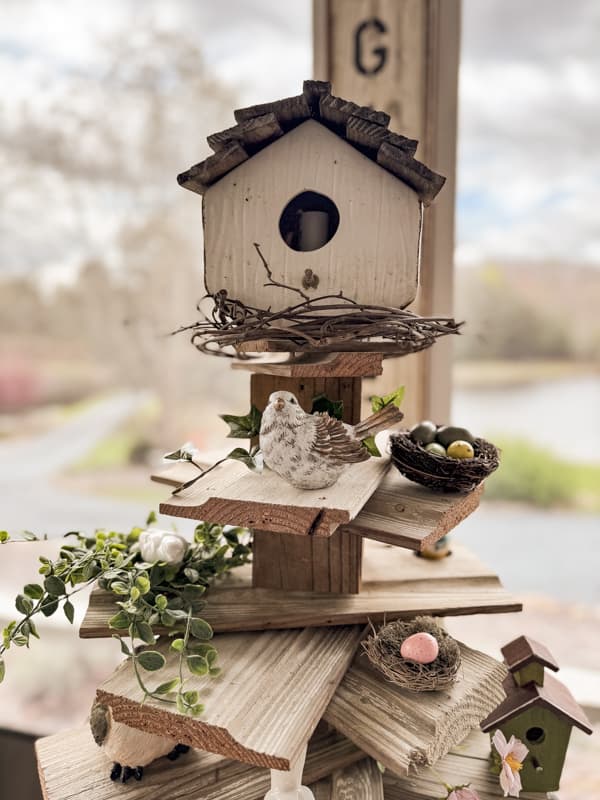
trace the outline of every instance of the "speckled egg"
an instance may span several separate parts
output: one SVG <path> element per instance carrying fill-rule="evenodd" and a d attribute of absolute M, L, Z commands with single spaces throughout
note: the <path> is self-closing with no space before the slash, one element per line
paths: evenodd
<path fill-rule="evenodd" d="M 428 633 L 424 632 L 418 632 L 406 638 L 402 643 L 400 651 L 401 656 L 406 659 L 421 664 L 428 664 L 432 662 L 437 658 L 439 651 L 439 646 L 435 637 Z"/>

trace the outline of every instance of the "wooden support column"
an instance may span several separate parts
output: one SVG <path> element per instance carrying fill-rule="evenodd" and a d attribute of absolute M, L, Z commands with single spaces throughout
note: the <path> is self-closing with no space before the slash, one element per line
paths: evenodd
<path fill-rule="evenodd" d="M 447 178 L 446 184 L 433 204 L 424 214 L 419 295 L 411 308 L 423 315 L 452 313 L 453 289 L 454 211 L 459 46 L 460 42 L 460 0 L 313 0 L 314 78 L 332 81 L 334 94 L 388 113 L 391 118 L 390 129 L 420 141 L 416 157 Z M 393 361 L 386 366 L 385 386 L 405 384 L 407 389 L 403 410 L 408 424 L 427 417 L 443 423 L 450 420 L 451 359 L 451 337 L 446 337 L 429 350 Z"/>
<path fill-rule="evenodd" d="M 359 593 L 362 559 L 362 537 L 339 529 L 330 538 L 256 531 L 254 536 L 253 557 L 253 586 L 261 588 L 340 593 Z M 251 379 L 251 402 L 261 411 L 265 408 L 270 394 L 275 391 L 282 390 L 294 392 L 304 410 L 310 410 L 312 398 L 324 392 L 330 400 L 342 400 L 344 405 L 344 422 L 355 423 L 360 420 L 362 379 L 358 377 L 287 377 L 278 375 L 252 374 Z"/>

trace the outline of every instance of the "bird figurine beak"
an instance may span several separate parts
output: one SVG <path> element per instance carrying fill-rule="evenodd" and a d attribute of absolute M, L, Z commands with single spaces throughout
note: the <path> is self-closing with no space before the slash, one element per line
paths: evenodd
<path fill-rule="evenodd" d="M 283 410 L 285 405 L 285 400 L 280 397 L 276 399 L 274 403 L 274 407 L 276 411 L 281 411 Z"/>

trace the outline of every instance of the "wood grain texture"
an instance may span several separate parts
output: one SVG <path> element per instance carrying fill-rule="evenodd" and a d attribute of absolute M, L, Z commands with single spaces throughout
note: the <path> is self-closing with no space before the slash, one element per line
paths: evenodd
<path fill-rule="evenodd" d="M 150 699 L 144 703 L 131 663 L 126 661 L 97 690 L 97 700 L 111 707 L 115 720 L 140 729 L 165 735 L 196 748 L 218 753 L 241 762 L 278 769 L 288 769 L 314 731 L 330 698 L 344 674 L 361 639 L 363 626 L 231 634 L 218 634 L 214 639 L 223 673 L 217 678 L 194 677 L 187 682 L 187 690 L 198 689 L 205 706 L 204 714 L 195 718 L 181 714 L 173 707 Z M 176 672 L 178 656 L 164 643 L 163 647 L 169 674 Z"/>
<path fill-rule="evenodd" d="M 362 539 L 347 532 L 335 531 L 330 538 L 315 536 L 310 537 L 260 531 L 255 533 L 253 549 L 252 581 L 255 588 L 357 594 L 361 587 L 362 555 L 363 544 Z M 332 376 L 292 377 L 253 374 L 251 378 L 251 403 L 259 409 L 264 409 L 272 392 L 282 390 L 294 392 L 304 410 L 310 410 L 315 397 L 324 393 L 331 401 L 341 401 L 343 405 L 343 420 L 350 424 L 359 423 L 361 416 L 362 377 L 336 377 Z"/>
<path fill-rule="evenodd" d="M 326 489 L 310 490 L 297 490 L 268 469 L 257 475 L 239 462 L 228 461 L 220 465 L 193 485 L 160 505 L 160 512 L 167 515 L 249 527 L 254 529 L 301 535 L 330 536 L 341 525 L 349 523 L 360 511 L 389 468 L 390 463 L 388 458 L 377 459 L 373 458 L 365 462 L 351 465 L 334 485 Z M 165 470 L 156 477 L 164 483 Z"/>
<path fill-rule="evenodd" d="M 507 668 L 490 657 L 461 644 L 462 665 L 456 684 L 444 692 L 411 693 L 388 681 L 373 667 L 363 653 L 359 653 L 335 693 L 324 715 L 325 720 L 350 739 L 360 748 L 398 775 L 408 775 L 411 769 L 434 764 L 469 733 L 504 697 L 502 683 Z"/>
<path fill-rule="evenodd" d="M 477 791 L 480 800 L 496 800 L 505 796 L 499 785 L 498 778 L 490 773 L 489 767 L 490 739 L 478 731 L 473 731 L 464 741 L 457 745 L 435 764 L 435 769 L 424 768 L 415 775 L 400 778 L 387 770 L 383 777 L 385 800 L 429 800 L 443 795 L 443 783 L 450 785 L 460 785 L 471 782 L 471 788 Z M 543 793 L 520 792 L 520 800 L 548 800 L 552 797 L 557 800 L 557 796 Z"/>
<path fill-rule="evenodd" d="M 383 373 L 382 353 L 367 353 L 342 353 L 314 354 L 292 357 L 285 361 L 270 361 L 257 358 L 245 360 L 234 360 L 231 367 L 235 370 L 243 370 L 258 374 L 296 378 L 329 378 L 352 377 L 376 377 Z"/>
<path fill-rule="evenodd" d="M 402 476 L 396 469 L 391 469 L 354 521 L 342 529 L 368 538 L 421 552 L 431 546 L 477 509 L 483 492 L 483 484 L 470 492 L 447 494 L 435 492 L 410 481 Z"/>
<path fill-rule="evenodd" d="M 353 624 L 412 617 L 419 614 L 446 616 L 485 613 L 504 613 L 522 610 L 522 603 L 503 589 L 497 576 L 465 548 L 453 543 L 451 556 L 438 561 L 418 558 L 412 552 L 376 542 L 367 540 L 364 548 L 362 589 L 360 595 L 348 594 L 334 595 L 316 592 L 271 590 L 251 587 L 250 567 L 241 568 L 208 591 L 206 606 L 201 615 L 219 632 Z M 96 589 L 91 596 L 88 610 L 80 628 L 80 636 L 87 638 L 107 637 L 115 632 L 108 629 L 108 620 L 116 611 L 113 595 Z"/>
<path fill-rule="evenodd" d="M 163 758 L 146 768 L 142 782 L 131 781 L 125 785 L 116 784 L 109 779 L 110 764 L 92 738 L 88 726 L 82 727 L 39 739 L 36 744 L 39 774 L 45 800 L 152 800 L 236 800 L 261 800 L 270 787 L 270 774 L 267 769 L 238 763 L 219 755 L 194 750 L 174 763 Z M 306 785 L 321 781 L 334 770 L 341 770 L 359 760 L 364 760 L 364 755 L 351 742 L 335 732 L 324 733 L 317 732 L 309 743 L 303 778 Z"/>
<path fill-rule="evenodd" d="M 315 786 L 311 787 L 315 796 L 315 800 L 384 800 L 384 795 L 382 775 L 375 762 L 369 757 L 346 768 L 335 770 L 331 776 L 318 782 Z"/>
<path fill-rule="evenodd" d="M 418 156 L 430 167 L 446 177 L 446 184 L 434 203 L 424 214 L 419 293 L 413 310 L 425 316 L 438 312 L 452 316 L 458 65 L 460 42 L 460 0 L 378 0 L 375 4 L 370 0 L 313 0 L 313 32 L 314 78 L 332 81 L 336 93 L 358 103 L 387 111 L 391 117 L 390 127 L 419 142 Z M 409 424 L 428 418 L 450 422 L 451 340 L 448 336 L 427 351 L 397 360 L 386 370 L 388 380 L 394 385 L 406 384 L 411 390 L 403 407 Z M 367 70 L 377 67 L 379 47 L 385 47 L 385 63 L 377 72 L 363 73 L 355 67 L 356 32 L 359 25 L 375 16 L 385 25 L 385 33 L 379 34 L 371 28 L 363 39 L 362 58 Z"/>
<path fill-rule="evenodd" d="M 266 275 L 253 245 L 258 243 L 276 281 L 300 289 L 306 268 L 319 277 L 319 287 L 307 290 L 310 297 L 343 292 L 348 299 L 379 305 L 402 307 L 414 299 L 417 289 L 420 217 L 419 197 L 411 188 L 372 161 L 319 122 L 309 119 L 232 171 L 206 190 L 203 199 L 205 226 L 205 278 L 207 291 L 212 294 L 222 289 L 249 306 L 278 310 L 297 302 L 299 296 L 288 289 L 266 285 Z M 325 195 L 336 204 L 340 217 L 339 226 L 332 239 L 319 249 L 308 252 L 294 251 L 284 242 L 279 230 L 279 220 L 288 201 L 307 189 Z M 248 235 L 231 236 L 232 229 Z"/>

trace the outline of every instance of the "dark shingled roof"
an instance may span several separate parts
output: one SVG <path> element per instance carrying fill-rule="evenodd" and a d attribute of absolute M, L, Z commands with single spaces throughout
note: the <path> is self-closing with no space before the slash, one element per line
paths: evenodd
<path fill-rule="evenodd" d="M 501 649 L 506 665 L 511 672 L 521 669 L 528 664 L 532 662 L 537 662 L 555 671 L 559 671 L 559 667 L 554 658 L 546 646 L 526 636 L 521 636 L 506 645 Z"/>
<path fill-rule="evenodd" d="M 210 135 L 207 140 L 215 154 L 177 176 L 178 184 L 202 195 L 206 189 L 240 164 L 298 125 L 311 118 L 323 124 L 358 150 L 412 188 L 426 206 L 430 204 L 444 184 L 445 179 L 414 158 L 418 142 L 388 130 L 390 118 L 385 112 L 373 110 L 331 95 L 331 83 L 311 80 L 304 82 L 301 95 L 234 111 L 237 125 Z"/>
<path fill-rule="evenodd" d="M 524 687 L 515 686 L 513 675 L 508 675 L 502 683 L 507 696 L 505 700 L 481 723 L 481 729 L 485 732 L 492 730 L 532 707 L 545 707 L 588 734 L 592 734 L 592 727 L 583 709 L 579 706 L 566 686 L 551 675 L 546 675 L 544 685 L 531 684 Z"/>

